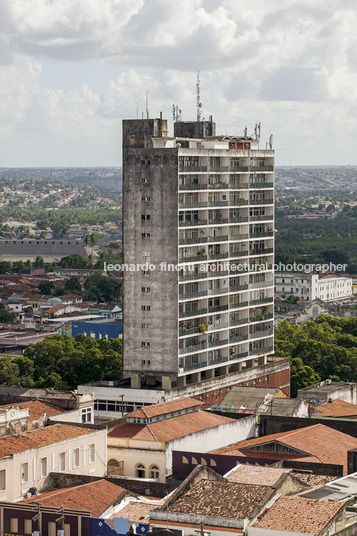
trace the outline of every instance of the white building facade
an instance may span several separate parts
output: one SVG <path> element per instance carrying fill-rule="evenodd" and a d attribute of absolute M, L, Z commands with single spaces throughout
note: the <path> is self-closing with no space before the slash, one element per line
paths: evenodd
<path fill-rule="evenodd" d="M 285 298 L 289 296 L 298 296 L 300 300 L 311 301 L 315 299 L 319 299 L 323 301 L 332 301 L 344 299 L 352 296 L 352 278 L 341 276 L 319 276 L 318 274 L 308 273 L 275 272 L 275 296 Z"/>

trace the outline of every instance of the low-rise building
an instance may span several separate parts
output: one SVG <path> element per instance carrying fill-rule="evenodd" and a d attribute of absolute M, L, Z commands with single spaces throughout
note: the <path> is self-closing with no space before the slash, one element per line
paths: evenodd
<path fill-rule="evenodd" d="M 349 382 L 336 382 L 328 379 L 319 383 L 299 389 L 297 392 L 297 398 L 305 400 L 315 407 L 337 399 L 353 404 L 357 404 L 357 383 Z"/>
<path fill-rule="evenodd" d="M 125 423 L 116 427 L 108 433 L 108 473 L 141 478 L 152 478 L 162 482 L 172 473 L 172 452 L 179 450 L 193 450 L 199 452 L 207 452 L 211 450 L 255 435 L 256 425 L 254 415 L 238 420 L 225 417 L 201 410 L 202 403 L 194 399 L 185 398 L 141 408 L 125 416 Z"/>
<path fill-rule="evenodd" d="M 33 431 L 0 438 L 0 500 L 17 500 L 22 498 L 31 491 L 35 493 L 39 490 L 45 490 L 47 477 L 51 471 L 56 471 L 73 474 L 88 474 L 96 476 L 104 476 L 106 472 L 106 457 L 107 441 L 106 430 L 92 429 L 77 426 L 62 424 L 55 424 Z"/>
<path fill-rule="evenodd" d="M 275 275 L 275 296 L 280 297 L 297 296 L 300 300 L 311 301 L 317 299 L 324 301 L 335 301 L 352 297 L 353 292 L 352 287 L 352 278 L 344 276 L 331 275 L 327 275 L 312 273 L 276 272 Z"/>

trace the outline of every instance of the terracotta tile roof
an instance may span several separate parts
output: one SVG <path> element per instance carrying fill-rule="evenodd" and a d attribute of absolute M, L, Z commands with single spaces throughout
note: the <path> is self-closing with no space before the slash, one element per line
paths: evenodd
<path fill-rule="evenodd" d="M 93 430 L 69 425 L 57 424 L 29 432 L 0 438 L 0 458 L 30 449 L 37 448 L 58 442 L 95 432 Z"/>
<path fill-rule="evenodd" d="M 321 501 L 317 499 L 307 499 L 300 497 L 281 496 L 269 510 L 253 525 L 256 527 L 278 531 L 283 531 L 305 533 L 311 534 L 315 536 L 319 535 L 344 506 L 344 502 Z"/>
<path fill-rule="evenodd" d="M 151 440 L 161 442 L 165 442 L 197 432 L 206 429 L 230 422 L 235 421 L 229 418 L 202 411 L 197 411 L 190 413 L 156 422 L 147 425 L 133 424 L 128 423 L 123 425 L 118 426 L 109 432 L 108 437 L 129 438 L 143 440 Z"/>
<path fill-rule="evenodd" d="M 103 479 L 92 482 L 71 488 L 63 488 L 38 495 L 19 502 L 24 503 L 37 503 L 45 506 L 60 507 L 90 511 L 93 517 L 99 517 L 104 511 L 108 509 L 113 502 L 117 500 L 120 496 L 129 493 L 125 489 Z"/>
<path fill-rule="evenodd" d="M 253 451 L 255 446 L 262 445 L 275 442 L 296 450 L 300 453 L 300 456 L 309 455 L 308 462 L 312 461 L 310 456 L 315 458 L 321 463 L 327 463 L 343 465 L 345 474 L 347 470 L 347 451 L 353 448 L 357 448 L 357 439 L 327 426 L 320 424 L 310 426 L 286 432 L 273 434 L 249 440 L 236 445 L 236 448 L 247 453 Z M 273 453 L 276 457 L 280 457 L 280 453 Z M 232 451 L 235 447 L 231 447 Z"/>
<path fill-rule="evenodd" d="M 314 415 L 324 417 L 346 417 L 357 416 L 357 405 L 346 402 L 345 401 L 336 399 L 331 402 L 320 405 L 314 408 Z"/>
<path fill-rule="evenodd" d="M 323 486 L 329 482 L 331 482 L 337 478 L 335 476 L 323 475 L 308 473 L 302 473 L 296 472 L 294 471 L 293 475 L 297 478 L 311 487 Z"/>
<path fill-rule="evenodd" d="M 281 476 L 291 473 L 292 469 L 286 468 L 277 468 L 263 467 L 245 464 L 235 467 L 230 474 L 226 475 L 226 479 L 230 482 L 259 485 L 271 486 L 275 486 Z"/>
<path fill-rule="evenodd" d="M 112 515 L 111 518 L 118 517 L 124 518 L 129 520 L 134 523 L 138 523 L 149 522 L 150 518 L 150 511 L 157 509 L 160 505 L 153 501 L 152 500 L 152 504 L 147 502 L 139 501 L 131 501 L 119 511 Z"/>
<path fill-rule="evenodd" d="M 127 414 L 126 417 L 147 418 L 163 415 L 195 407 L 199 407 L 203 404 L 199 401 L 191 398 L 179 398 L 181 399 L 161 403 L 143 407 L 132 412 Z"/>
<path fill-rule="evenodd" d="M 253 514 L 258 506 L 264 503 L 264 499 L 271 493 L 272 488 L 268 486 L 235 483 L 224 481 L 202 480 L 196 484 L 186 493 L 168 507 L 168 511 L 173 512 L 229 518 L 241 519 L 248 518 Z"/>
<path fill-rule="evenodd" d="M 39 401 L 28 401 L 30 402 L 8 404 L 0 406 L 0 410 L 3 409 L 9 409 L 13 407 L 16 407 L 20 409 L 29 409 L 29 414 L 31 420 L 37 420 L 45 414 L 48 416 L 53 416 L 68 411 L 60 407 Z"/>

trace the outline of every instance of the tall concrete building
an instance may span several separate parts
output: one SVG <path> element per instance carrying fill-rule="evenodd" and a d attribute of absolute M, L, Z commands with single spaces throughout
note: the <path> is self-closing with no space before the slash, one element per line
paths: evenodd
<path fill-rule="evenodd" d="M 161 118 L 154 119 L 124 120 L 123 125 L 123 177 L 124 313 L 124 374 L 130 376 L 132 388 L 149 387 L 173 389 L 232 375 L 237 378 L 240 373 L 267 365 L 267 356 L 273 352 L 274 242 L 274 151 L 259 148 L 259 141 L 247 136 L 217 136 L 214 121 L 174 122 L 174 137 L 168 137 L 167 121 Z"/>

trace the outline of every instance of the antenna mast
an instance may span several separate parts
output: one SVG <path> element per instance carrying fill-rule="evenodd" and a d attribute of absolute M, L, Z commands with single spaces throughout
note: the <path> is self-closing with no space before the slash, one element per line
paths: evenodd
<path fill-rule="evenodd" d="M 149 114 L 148 99 L 148 91 L 146 91 L 146 118 L 149 119 Z"/>
<path fill-rule="evenodd" d="M 198 69 L 196 69 L 197 78 L 196 81 L 196 98 L 197 118 L 197 122 L 200 122 L 201 120 L 201 109 L 202 105 L 200 97 L 200 73 Z"/>

